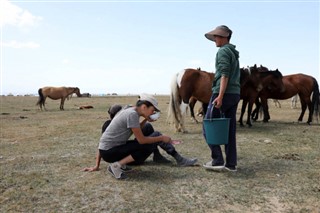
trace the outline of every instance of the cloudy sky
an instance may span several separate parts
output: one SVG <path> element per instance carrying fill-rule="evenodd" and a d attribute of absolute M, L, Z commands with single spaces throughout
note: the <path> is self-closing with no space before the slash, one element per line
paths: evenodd
<path fill-rule="evenodd" d="M 144 92 L 162 94 L 168 94 L 170 90 L 170 82 L 173 75 L 185 68 L 192 67 L 214 72 L 214 60 L 217 49 L 214 44 L 204 37 L 205 33 L 222 24 L 229 26 L 234 31 L 231 43 L 235 44 L 240 52 L 240 60 L 241 66 L 261 64 L 271 69 L 278 69 L 285 75 L 299 73 L 311 75 L 320 80 L 319 67 L 319 1 L 169 1 L 44 1 L 14 1 L 0 0 L 1 42 L 1 94 L 16 94 L 37 93 L 38 88 L 45 86 L 77 86 L 84 92 L 99 94 L 105 93 L 134 94 Z"/>

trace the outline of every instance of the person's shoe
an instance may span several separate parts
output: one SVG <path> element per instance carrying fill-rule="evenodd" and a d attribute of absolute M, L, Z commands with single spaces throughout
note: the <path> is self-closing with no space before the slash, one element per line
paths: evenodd
<path fill-rule="evenodd" d="M 121 168 L 122 171 L 125 172 L 131 172 L 133 169 L 130 167 L 126 165 L 122 165 Z"/>
<path fill-rule="evenodd" d="M 224 169 L 225 168 L 224 164 L 216 164 L 212 161 L 210 161 L 206 163 L 203 165 L 204 168 L 216 171 L 220 171 Z"/>
<path fill-rule="evenodd" d="M 236 172 L 237 170 L 236 166 L 227 166 L 226 164 L 225 168 L 226 170 L 232 172 Z"/>
<path fill-rule="evenodd" d="M 108 171 L 117 179 L 124 179 L 127 177 L 124 174 L 122 169 L 121 168 L 121 164 L 120 166 L 119 162 L 114 162 L 116 163 L 111 163 L 108 167 Z"/>
<path fill-rule="evenodd" d="M 178 161 L 177 160 L 177 165 L 180 166 L 184 167 L 189 166 L 194 166 L 197 161 L 197 158 L 189 158 L 191 159 L 183 157 L 182 158 L 182 159 Z"/>
<path fill-rule="evenodd" d="M 153 157 L 153 162 L 163 164 L 167 164 L 172 162 L 160 154 L 154 154 Z"/>

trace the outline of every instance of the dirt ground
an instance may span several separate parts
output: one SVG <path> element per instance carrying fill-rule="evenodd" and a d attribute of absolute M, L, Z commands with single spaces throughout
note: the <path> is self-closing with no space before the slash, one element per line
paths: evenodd
<path fill-rule="evenodd" d="M 90 173 L 81 171 L 84 167 L 93 166 L 95 162 L 95 155 L 101 132 L 101 126 L 108 117 L 107 108 L 114 103 L 124 104 L 135 104 L 137 96 L 115 96 L 84 98 L 73 98 L 65 103 L 65 111 L 59 111 L 59 101 L 47 100 L 48 111 L 39 111 L 35 105 L 38 97 L 7 97 L 1 96 L 0 167 L 0 212 L 202 212 L 309 212 L 320 213 L 320 123 L 306 124 L 308 110 L 302 123 L 297 122 L 301 108 L 291 109 L 290 100 L 280 101 L 282 108 L 276 108 L 273 102 L 269 102 L 271 118 L 270 123 L 254 122 L 251 128 L 237 126 L 238 169 L 236 173 L 207 171 L 201 165 L 210 160 L 210 153 L 202 135 L 202 124 L 193 123 L 187 114 L 186 121 L 187 134 L 176 133 L 173 128 L 166 120 L 169 96 L 157 96 L 162 112 L 160 119 L 152 124 L 156 129 L 176 139 L 181 139 L 183 143 L 175 146 L 179 152 L 188 157 L 198 157 L 199 166 L 185 168 L 177 167 L 173 159 L 161 150 L 164 155 L 173 162 L 168 165 L 160 165 L 152 162 L 152 155 L 143 166 L 135 166 L 128 179 L 121 181 L 114 179 L 106 170 L 108 163 L 102 162 L 100 171 Z M 78 107 L 88 105 L 95 107 L 91 109 L 78 110 Z"/>

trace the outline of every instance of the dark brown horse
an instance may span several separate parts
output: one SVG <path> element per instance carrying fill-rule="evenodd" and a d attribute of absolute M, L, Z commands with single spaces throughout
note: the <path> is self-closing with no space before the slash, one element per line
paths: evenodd
<path fill-rule="evenodd" d="M 171 90 L 169 106 L 168 115 L 168 120 L 171 120 L 174 124 L 177 131 L 187 132 L 184 125 L 184 116 L 188 107 L 190 98 L 193 97 L 204 104 L 208 104 L 209 101 L 212 94 L 211 90 L 212 82 L 214 78 L 214 74 L 204 71 L 189 68 L 183 70 L 179 73 L 175 75 L 172 81 L 171 86 Z M 206 109 L 205 105 L 203 108 Z"/>
<path fill-rule="evenodd" d="M 249 68 L 250 69 L 245 69 L 241 71 L 242 76 L 241 83 L 241 92 L 240 96 L 243 101 L 242 103 L 241 114 L 239 120 L 241 126 L 243 126 L 243 116 L 245 112 L 248 103 L 247 125 L 252 126 L 251 119 L 251 114 L 253 105 L 258 97 L 260 91 L 266 88 L 273 91 L 277 90 L 280 91 L 284 90 L 284 86 L 282 82 L 282 73 L 278 70 L 272 71 L 268 71 L 268 69 L 262 66 L 258 67 L 255 64 L 254 66 Z"/>
<path fill-rule="evenodd" d="M 42 105 L 46 111 L 45 104 L 46 98 L 48 97 L 54 100 L 56 100 L 61 99 L 60 108 L 60 110 L 64 110 L 64 105 L 65 99 L 72 95 L 74 92 L 79 97 L 81 97 L 81 95 L 80 91 L 78 87 L 43 87 L 38 90 L 39 98 L 37 105 L 39 105 L 41 110 L 42 110 Z"/>
<path fill-rule="evenodd" d="M 301 113 L 298 119 L 301 122 L 307 107 L 309 110 L 309 114 L 307 122 L 309 125 L 312 121 L 312 117 L 315 112 L 317 116 L 319 108 L 318 109 L 319 103 L 319 86 L 317 80 L 311 76 L 303 74 L 295 74 L 284 76 L 282 80 L 285 88 L 285 91 L 275 90 L 271 90 L 267 87 L 260 92 L 259 95 L 264 112 L 264 122 L 268 122 L 270 118 L 267 102 L 269 98 L 282 100 L 290 98 L 297 94 L 299 95 L 301 106 Z M 312 94 L 312 99 L 310 98 Z"/>

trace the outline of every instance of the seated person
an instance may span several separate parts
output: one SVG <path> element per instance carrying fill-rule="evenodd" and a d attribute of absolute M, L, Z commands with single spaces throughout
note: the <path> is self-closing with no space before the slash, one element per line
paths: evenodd
<path fill-rule="evenodd" d="M 116 104 L 114 105 L 113 105 L 109 108 L 108 113 L 110 115 L 110 119 L 105 122 L 102 127 L 102 134 L 104 133 L 107 127 L 108 127 L 112 120 L 119 111 L 123 109 L 122 105 Z M 157 163 L 162 163 L 166 164 L 167 163 L 171 163 L 171 161 L 167 159 L 163 156 L 160 153 L 159 149 L 157 148 L 156 148 L 153 153 L 153 161 Z M 147 136 L 153 132 L 155 131 L 150 123 L 146 123 L 142 129 L 143 134 L 146 136 Z M 124 110 L 132 106 L 128 105 L 124 107 Z"/>
<path fill-rule="evenodd" d="M 157 100 L 153 96 L 146 94 L 142 94 L 137 102 L 135 107 L 130 107 L 119 112 L 114 118 L 103 134 L 100 140 L 97 156 L 96 166 L 92 168 L 86 168 L 85 171 L 96 171 L 99 167 L 101 156 L 105 161 L 110 163 L 108 170 L 116 179 L 121 179 L 125 177 L 126 165 L 132 163 L 143 163 L 158 146 L 162 148 L 170 155 L 174 158 L 179 166 L 193 166 L 197 161 L 197 159 L 189 159 L 181 156 L 175 149 L 171 143 L 171 137 L 163 135 L 160 132 L 154 131 L 151 125 L 145 125 L 147 121 L 151 122 L 154 121 L 149 118 L 155 111 L 159 111 Z M 129 140 L 132 133 L 135 137 L 135 139 Z M 140 117 L 145 119 L 140 123 Z M 145 134 L 144 136 L 143 129 L 145 129 Z"/>

